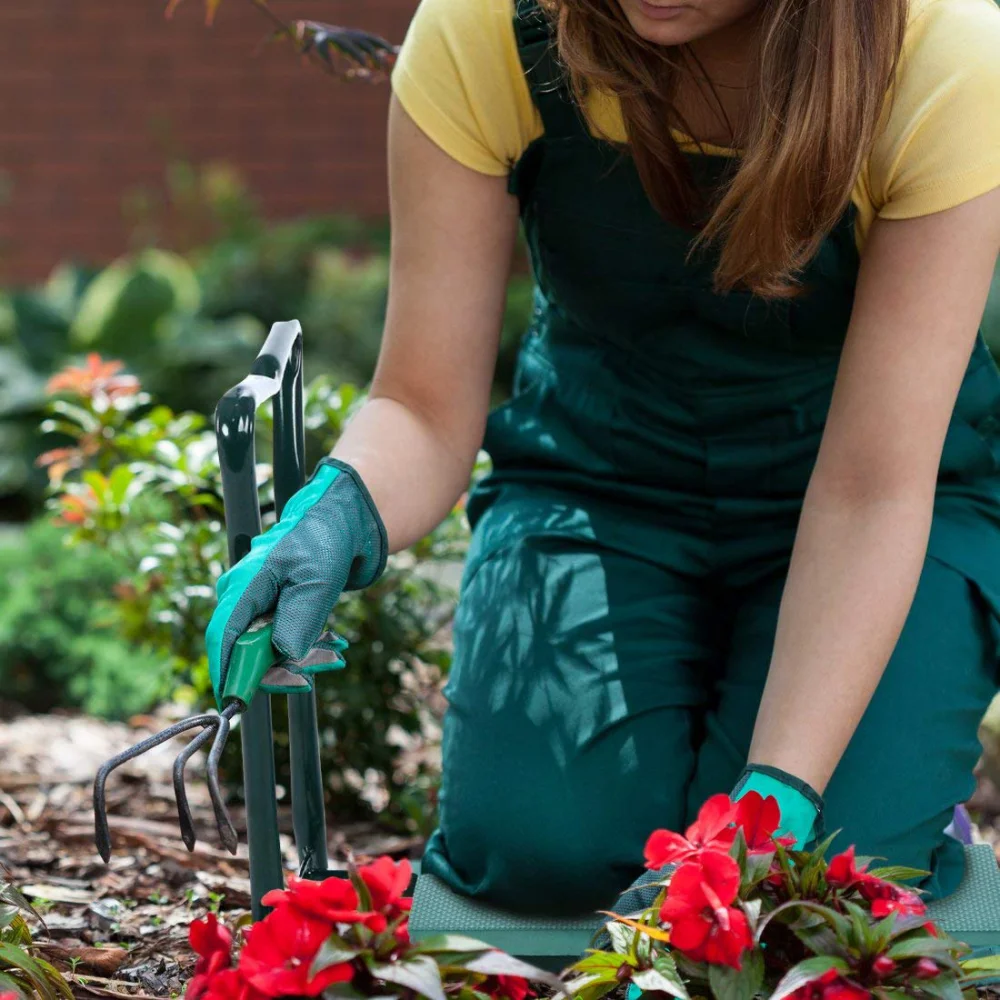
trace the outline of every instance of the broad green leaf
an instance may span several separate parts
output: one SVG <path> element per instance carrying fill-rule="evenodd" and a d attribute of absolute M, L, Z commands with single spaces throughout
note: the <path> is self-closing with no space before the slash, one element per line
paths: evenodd
<path fill-rule="evenodd" d="M 660 991 L 683 1000 L 688 1000 L 689 995 L 686 987 L 677 969 L 676 963 L 670 955 L 664 955 L 657 959 L 652 968 L 639 971 L 633 974 L 632 981 L 641 989 L 645 991 Z"/>
<path fill-rule="evenodd" d="M 370 966 L 373 977 L 410 989 L 429 1000 L 445 1000 L 439 967 L 433 959 L 425 955 L 419 955 L 404 961 L 381 964 L 374 964 Z"/>
<path fill-rule="evenodd" d="M 605 926 L 615 952 L 631 955 L 634 951 L 635 930 L 617 921 L 612 921 Z"/>
<path fill-rule="evenodd" d="M 627 955 L 599 950 L 592 950 L 571 966 L 572 970 L 581 973 L 596 973 L 605 971 L 609 969 L 614 972 L 629 960 Z"/>
<path fill-rule="evenodd" d="M 954 974 L 945 974 L 933 979 L 920 981 L 919 988 L 931 996 L 943 1000 L 963 1000 L 962 991 Z"/>
<path fill-rule="evenodd" d="M 589 973 L 570 980 L 563 985 L 566 995 L 572 997 L 576 1000 L 599 1000 L 620 985 L 618 980 L 613 972 L 606 974 Z"/>
<path fill-rule="evenodd" d="M 310 978 L 315 977 L 319 972 L 332 966 L 353 960 L 358 955 L 358 949 L 351 946 L 337 935 L 331 935 L 321 946 L 310 968 L 309 974 Z"/>
<path fill-rule="evenodd" d="M 0 905 L 0 929 L 5 928 L 11 924 L 15 918 L 19 915 L 20 911 L 19 907 L 12 905 Z"/>
<path fill-rule="evenodd" d="M 709 969 L 709 980 L 713 995 L 718 1000 L 752 1000 L 760 990 L 764 976 L 764 965 L 762 952 L 757 950 L 743 956 L 742 969 L 736 970 L 727 966 L 711 965 Z"/>
<path fill-rule="evenodd" d="M 480 952 L 492 950 L 492 946 L 473 938 L 456 934 L 441 934 L 414 942 L 410 953 L 465 952 Z"/>
<path fill-rule="evenodd" d="M 465 966 L 470 971 L 490 975 L 513 975 L 552 986 L 557 991 L 562 991 L 562 983 L 556 975 L 540 969 L 498 950 L 493 950 L 480 955 Z"/>
<path fill-rule="evenodd" d="M 942 939 L 926 934 L 896 941 L 886 953 L 888 957 L 896 961 L 912 958 L 928 957 L 937 960 L 947 960 L 956 963 L 955 952 L 957 945 L 948 939 Z"/>
<path fill-rule="evenodd" d="M 1000 955 L 992 955 L 965 960 L 960 963 L 962 970 L 966 973 L 989 972 L 1000 972 Z"/>
<path fill-rule="evenodd" d="M 833 968 L 843 975 L 849 971 L 848 963 L 843 959 L 831 956 L 817 956 L 798 963 L 781 980 L 769 1000 L 783 1000 L 797 990 L 819 978 Z"/>

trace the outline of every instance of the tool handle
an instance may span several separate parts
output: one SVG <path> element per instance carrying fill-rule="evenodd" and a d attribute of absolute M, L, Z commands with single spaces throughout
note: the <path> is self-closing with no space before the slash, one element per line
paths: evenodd
<path fill-rule="evenodd" d="M 238 638 L 232 651 L 222 698 L 224 704 L 236 700 L 245 707 L 249 705 L 254 695 L 262 686 L 273 692 L 277 690 L 292 692 L 309 689 L 311 685 L 308 680 L 279 666 L 280 662 L 284 659 L 272 644 L 272 619 L 269 614 L 255 620 L 244 634 Z"/>

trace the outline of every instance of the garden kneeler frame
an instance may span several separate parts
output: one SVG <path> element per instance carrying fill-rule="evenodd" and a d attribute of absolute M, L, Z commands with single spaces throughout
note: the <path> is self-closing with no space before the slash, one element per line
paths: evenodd
<path fill-rule="evenodd" d="M 215 416 L 221 466 L 230 561 L 235 563 L 249 551 L 251 541 L 261 530 L 255 463 L 255 412 L 266 400 L 274 400 L 274 485 L 277 514 L 305 481 L 302 346 L 302 328 L 294 321 L 274 325 L 248 377 L 222 397 Z M 442 933 L 463 933 L 546 968 L 562 969 L 590 946 L 597 920 L 591 912 L 572 918 L 524 917 L 457 895 L 435 876 L 418 874 L 413 886 L 414 901 L 409 923 L 411 938 L 419 939 Z M 270 697 L 266 689 L 285 689 L 270 673 L 243 711 L 241 722 L 253 916 L 262 917 L 261 896 L 284 883 L 279 843 Z M 328 868 L 325 817 L 315 698 L 312 688 L 288 694 L 293 824 L 301 877 L 318 879 L 346 873 Z M 977 845 L 967 847 L 967 873 L 957 893 L 930 906 L 930 917 L 947 931 L 977 949 L 1000 950 L 1000 873 L 991 846 Z M 264 633 L 242 636 L 234 653 L 258 679 L 273 662 Z M 197 746 L 203 745 L 215 730 L 209 728 L 178 757 L 179 770 Z M 178 732 L 220 717 L 208 716 L 178 724 L 166 733 Z M 184 783 L 177 784 L 179 805 Z M 138 747 L 115 760 L 140 752 Z M 164 733 L 146 743 L 168 738 Z"/>

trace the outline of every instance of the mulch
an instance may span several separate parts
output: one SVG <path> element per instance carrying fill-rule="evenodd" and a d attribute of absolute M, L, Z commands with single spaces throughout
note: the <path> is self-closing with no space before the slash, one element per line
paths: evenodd
<path fill-rule="evenodd" d="M 0 860 L 8 878 L 32 901 L 38 916 L 30 921 L 39 953 L 63 972 L 78 998 L 112 997 L 155 998 L 181 995 L 195 961 L 186 940 L 189 923 L 214 909 L 230 927 L 249 915 L 250 891 L 244 816 L 238 805 L 231 810 L 241 841 L 235 857 L 219 846 L 209 796 L 196 758 L 189 768 L 189 798 L 199 838 L 194 851 L 188 852 L 180 838 L 171 779 L 171 762 L 183 745 L 176 740 L 117 771 L 108 784 L 108 804 L 114 852 L 106 866 L 95 850 L 91 787 L 98 766 L 120 750 L 175 721 L 183 712 L 166 710 L 161 716 L 137 718 L 129 726 L 72 715 L 24 716 L 0 723 Z M 330 858 L 353 856 L 360 862 L 385 852 L 401 858 L 420 846 L 419 840 L 384 831 L 375 824 L 352 824 L 329 832 Z M 280 808 L 282 854 L 290 874 L 298 868 L 288 807 Z"/>

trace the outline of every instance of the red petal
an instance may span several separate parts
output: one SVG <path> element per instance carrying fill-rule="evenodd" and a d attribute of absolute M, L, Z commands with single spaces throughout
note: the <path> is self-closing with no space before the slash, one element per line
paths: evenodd
<path fill-rule="evenodd" d="M 737 803 L 737 825 L 742 827 L 749 851 L 770 850 L 773 846 L 773 835 L 780 823 L 780 810 L 776 799 L 772 795 L 764 799 L 758 792 L 750 791 Z"/>
<path fill-rule="evenodd" d="M 680 919 L 673 924 L 670 932 L 671 944 L 682 952 L 689 952 L 697 949 L 704 945 L 708 939 L 713 925 L 699 917 L 691 916 Z"/>
<path fill-rule="evenodd" d="M 667 830 L 657 830 L 650 835 L 645 846 L 646 868 L 653 870 L 658 870 L 666 865 L 679 862 L 685 859 L 695 852 L 696 848 L 686 838 L 675 832 Z"/>
<path fill-rule="evenodd" d="M 735 819 L 735 808 L 729 797 L 724 794 L 718 794 L 709 798 L 702 807 L 695 822 L 687 830 L 687 839 L 695 844 L 705 844 L 720 837 Z"/>
<path fill-rule="evenodd" d="M 311 997 L 320 995 L 325 989 L 334 983 L 351 981 L 354 974 L 354 968 L 348 963 L 342 963 L 328 967 L 321 972 L 313 979 L 307 982 L 302 994 Z"/>
<path fill-rule="evenodd" d="M 741 877 L 740 868 L 736 861 L 727 854 L 716 851 L 707 850 L 702 852 L 698 859 L 706 882 L 710 885 L 713 891 L 723 905 L 731 904 L 738 894 Z"/>

